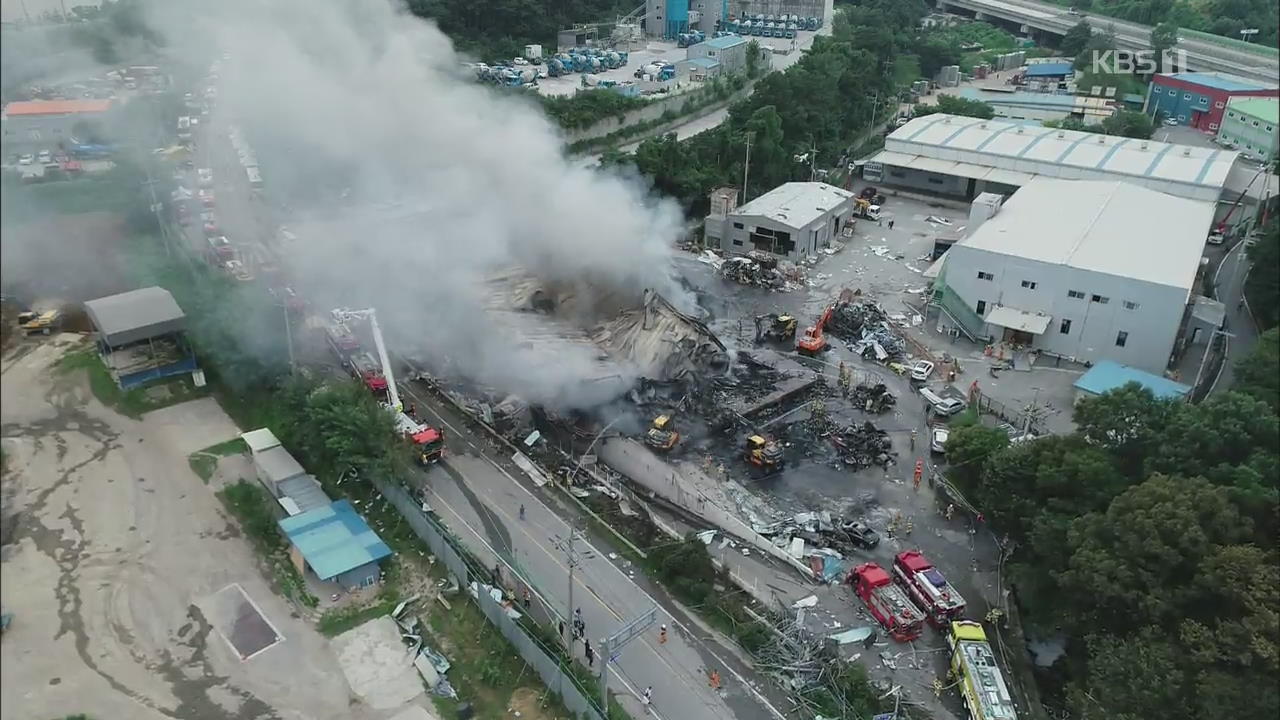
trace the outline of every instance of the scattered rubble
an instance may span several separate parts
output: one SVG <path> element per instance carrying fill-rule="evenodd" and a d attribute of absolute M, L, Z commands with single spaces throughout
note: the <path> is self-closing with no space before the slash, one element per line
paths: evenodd
<path fill-rule="evenodd" d="M 851 402 L 865 412 L 872 414 L 882 414 L 893 408 L 896 403 L 896 398 L 884 384 L 867 385 L 863 384 L 858 384 L 849 391 L 848 396 Z"/>
<path fill-rule="evenodd" d="M 826 327 L 827 332 L 848 342 L 850 349 L 866 358 L 871 357 L 880 362 L 901 358 L 905 352 L 905 341 L 894 328 L 894 321 L 879 304 L 861 299 L 859 302 L 838 303 Z"/>
<path fill-rule="evenodd" d="M 831 434 L 832 441 L 839 450 L 840 461 L 856 470 L 877 465 L 887 469 L 896 462 L 896 454 L 893 450 L 888 434 L 868 421 L 859 424 L 852 424 L 839 429 Z"/>
<path fill-rule="evenodd" d="M 804 267 L 775 257 L 767 253 L 752 250 L 743 256 L 737 256 L 722 260 L 708 252 L 699 257 L 700 261 L 710 264 L 718 270 L 723 278 L 745 285 L 750 285 L 770 289 L 788 291 L 811 284 Z"/>

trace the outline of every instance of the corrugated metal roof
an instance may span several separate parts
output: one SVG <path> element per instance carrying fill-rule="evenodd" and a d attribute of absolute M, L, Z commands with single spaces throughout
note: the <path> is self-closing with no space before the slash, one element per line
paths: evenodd
<path fill-rule="evenodd" d="M 112 103 L 111 99 L 80 99 L 78 100 L 46 100 L 18 101 L 12 102 L 5 106 L 4 113 L 8 116 L 28 116 L 53 115 L 105 112 L 110 109 Z"/>
<path fill-rule="evenodd" d="M 1063 76 L 1074 74 L 1074 69 L 1070 63 L 1038 63 L 1027 66 L 1025 74 L 1028 77 Z"/>
<path fill-rule="evenodd" d="M 256 454 L 277 446 L 281 444 L 269 428 L 261 428 L 243 433 L 242 432 L 241 437 L 248 446 L 252 454 Z"/>
<path fill-rule="evenodd" d="M 328 580 L 348 571 L 391 555 L 392 551 L 356 512 L 350 502 L 344 499 L 279 521 L 279 525 L 291 542 L 302 554 L 307 563 L 321 579 Z"/>
<path fill-rule="evenodd" d="M 1157 84 L 1161 78 L 1170 77 L 1185 82 L 1196 84 L 1223 91 L 1250 91 L 1272 89 L 1277 89 L 1277 84 L 1262 84 L 1246 78 L 1221 72 L 1184 72 L 1156 76 L 1155 80 Z"/>
<path fill-rule="evenodd" d="M 298 511 L 296 514 L 329 505 L 331 501 L 316 478 L 310 475 L 297 475 L 279 484 L 279 491 L 283 497 L 292 499 Z"/>
<path fill-rule="evenodd" d="M 154 286 L 87 301 L 85 307 L 91 321 L 108 345 L 117 346 L 181 330 L 184 326 L 185 315 L 168 290 Z"/>
<path fill-rule="evenodd" d="M 1108 360 L 1104 360 L 1097 363 L 1074 383 L 1075 388 L 1094 394 L 1102 394 L 1108 391 L 1121 388 L 1131 382 L 1136 382 L 1153 393 L 1157 398 L 1168 399 L 1182 399 L 1192 390 L 1189 386 L 1131 367 Z"/>
<path fill-rule="evenodd" d="M 836 207 L 854 197 L 853 193 L 822 182 L 787 182 L 739 207 L 732 212 L 731 216 L 744 216 L 749 215 L 766 217 L 794 228 L 802 228 Z"/>
<path fill-rule="evenodd" d="M 1121 182 L 1075 181 L 1038 178 L 1018 190 L 993 217 L 982 224 L 960 246 L 1184 289 L 1189 293 L 1192 288 L 1215 209 L 1214 203 L 1191 201 Z"/>
<path fill-rule="evenodd" d="M 725 36 L 708 40 L 702 43 L 711 47 L 722 50 L 731 48 L 748 43 L 742 36 L 732 35 L 734 36 Z"/>
<path fill-rule="evenodd" d="M 276 484 L 305 473 L 304 469 L 283 446 L 276 446 L 254 455 L 254 461 L 265 476 L 266 480 Z"/>
<path fill-rule="evenodd" d="M 1067 179 L 1098 180 L 1127 180 L 1180 196 L 1200 200 L 1216 200 L 1238 156 L 1236 152 L 1049 128 L 1042 128 L 1005 120 L 986 120 L 941 114 L 933 114 L 914 119 L 886 138 L 885 150 Z"/>

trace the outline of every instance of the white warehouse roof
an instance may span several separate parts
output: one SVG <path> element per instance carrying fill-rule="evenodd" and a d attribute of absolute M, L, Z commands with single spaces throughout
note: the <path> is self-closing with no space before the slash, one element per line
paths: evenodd
<path fill-rule="evenodd" d="M 903 156 L 922 156 L 934 161 L 996 168 L 1020 174 L 1030 174 L 1074 180 L 1123 180 L 1182 197 L 1216 202 L 1239 153 L 1232 151 L 1042 127 L 1013 121 L 979 119 L 945 114 L 934 114 L 913 119 L 886 138 L 884 163 L 900 165 Z"/>
<path fill-rule="evenodd" d="M 731 214 L 737 216 L 747 215 L 765 217 L 796 229 L 802 228 L 854 197 L 853 193 L 822 182 L 787 182 L 733 210 Z"/>
<path fill-rule="evenodd" d="M 1074 181 L 1038 178 L 1015 193 L 992 218 L 986 221 L 959 245 L 1016 257 L 1184 289 L 1192 289 L 1216 206 L 1209 202 L 1194 202 L 1122 182 Z"/>

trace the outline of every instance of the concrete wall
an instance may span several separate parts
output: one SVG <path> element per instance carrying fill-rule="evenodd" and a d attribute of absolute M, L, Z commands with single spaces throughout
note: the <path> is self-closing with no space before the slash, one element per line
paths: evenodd
<path fill-rule="evenodd" d="M 883 183 L 890 186 L 923 191 L 930 193 L 968 199 L 973 198 L 980 190 L 967 178 L 940 174 L 886 165 L 884 169 Z"/>
<path fill-rule="evenodd" d="M 999 304 L 1052 317 L 1045 334 L 1035 337 L 1031 347 L 1082 360 L 1094 361 L 1109 359 L 1160 375 L 1166 369 L 1176 341 L 1187 302 L 1187 290 L 1004 255 L 959 244 L 950 249 L 946 269 L 946 284 L 976 312 L 980 301 L 985 303 L 981 314 L 984 318 Z M 998 340 L 1005 335 L 1002 327 L 987 325 L 984 331 Z M 1123 347 L 1116 345 L 1119 332 L 1128 333 Z M 978 271 L 995 275 L 993 280 L 978 279 Z M 1083 292 L 1084 298 L 1069 297 L 1068 291 Z M 1035 282 L 1035 289 L 1021 287 L 1023 281 Z M 1071 320 L 1064 334 L 1062 321 Z M 1095 294 L 1108 302 L 1094 302 Z"/>
<path fill-rule="evenodd" d="M 359 588 L 378 582 L 380 574 L 379 565 L 375 562 L 370 562 L 338 575 L 335 579 L 341 586 L 348 590 Z"/>
<path fill-rule="evenodd" d="M 639 123 L 659 119 L 669 108 L 679 113 L 689 100 L 698 103 L 700 96 L 693 93 L 683 93 L 653 100 L 645 106 L 625 114 L 620 118 L 610 117 L 585 129 L 565 133 L 565 142 L 569 144 L 604 137 L 622 128 Z M 692 120 L 704 116 L 750 95 L 754 84 L 748 83 L 743 89 L 731 95 L 723 101 L 704 106 L 699 110 L 687 115 L 673 119 L 667 127 L 671 128 L 688 123 Z M 657 128 L 631 140 L 636 140 L 670 131 L 669 129 Z"/>

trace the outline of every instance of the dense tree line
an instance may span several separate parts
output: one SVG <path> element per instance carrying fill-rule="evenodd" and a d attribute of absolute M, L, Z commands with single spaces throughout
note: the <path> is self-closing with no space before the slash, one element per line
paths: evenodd
<path fill-rule="evenodd" d="M 1274 680 L 1278 668 L 1280 588 L 1276 549 L 1280 423 L 1276 415 L 1277 335 L 1272 331 L 1249 360 L 1258 370 L 1240 375 L 1236 390 L 1195 405 L 1163 400 L 1134 385 L 1080 403 L 1074 411 L 1078 432 L 1011 446 L 1002 432 L 979 426 L 957 429 L 947 445 L 953 480 L 1014 548 L 1007 566 L 1026 622 L 1044 634 L 1063 632 L 1069 641 L 1067 658 L 1054 665 L 1057 701 L 1079 717 L 1192 719 L 1202 717 L 1277 717 L 1280 699 Z"/>
<path fill-rule="evenodd" d="M 1273 219 L 1263 231 L 1254 246 L 1248 249 L 1248 256 L 1253 269 L 1248 275 L 1245 288 L 1251 311 L 1254 317 L 1264 329 L 1276 327 L 1280 322 L 1280 270 L 1280 222 Z"/>
<path fill-rule="evenodd" d="M 1118 110 L 1098 123 L 1089 123 L 1082 119 L 1074 117 L 1069 117 L 1062 120 L 1048 120 L 1041 123 L 1046 127 L 1055 127 L 1067 130 L 1073 130 L 1133 138 L 1148 139 L 1154 134 L 1155 125 L 1151 117 L 1139 111 Z"/>
<path fill-rule="evenodd" d="M 1276 0 L 1054 0 L 1063 5 L 1073 5 L 1081 10 L 1153 26 L 1168 23 L 1181 27 L 1239 39 L 1241 29 L 1259 29 L 1252 41 L 1277 48 L 1279 16 Z"/>
<path fill-rule="evenodd" d="M 837 16 L 831 37 L 818 37 L 803 58 L 783 72 L 771 73 L 758 82 L 752 95 L 731 107 L 728 119 L 717 128 L 679 142 L 673 135 L 645 140 L 633 156 L 616 152 L 605 153 L 604 165 L 632 165 L 652 180 L 657 190 L 678 198 L 694 215 L 706 209 L 708 191 L 719 184 L 742 185 L 748 137 L 751 145 L 746 197 L 753 197 L 785 181 L 809 178 L 809 162 L 795 159 L 816 147 L 819 166 L 829 166 L 875 127 L 873 113 L 879 120 L 892 115 L 898 98 L 892 75 L 894 61 L 914 48 L 919 21 L 925 10 L 922 0 L 865 0 Z"/>
<path fill-rule="evenodd" d="M 571 27 L 576 23 L 608 22 L 635 9 L 638 3 L 631 0 L 407 0 L 408 9 L 415 15 L 435 21 L 460 50 L 489 61 L 511 58 L 522 54 L 524 44 L 542 44 L 545 50 L 555 51 L 557 31 Z"/>

